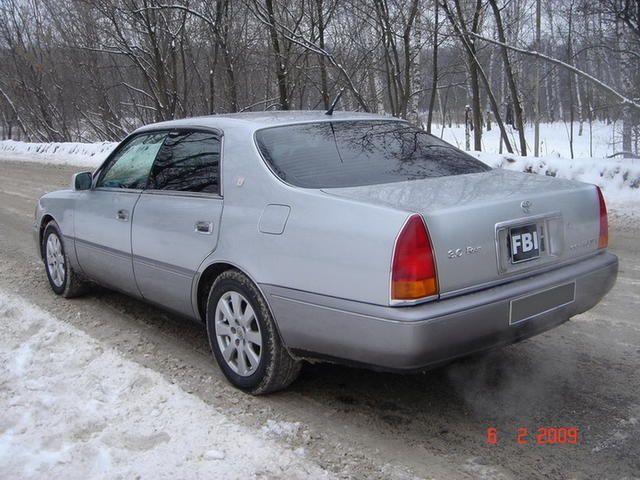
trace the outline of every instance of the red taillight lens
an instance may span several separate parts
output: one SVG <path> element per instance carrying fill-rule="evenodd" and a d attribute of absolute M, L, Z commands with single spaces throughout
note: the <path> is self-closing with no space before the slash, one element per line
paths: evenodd
<path fill-rule="evenodd" d="M 607 210 L 605 200 L 600 187 L 597 187 L 598 196 L 599 202 L 599 235 L 598 248 L 607 248 L 608 244 L 608 225 Z"/>
<path fill-rule="evenodd" d="M 405 224 L 397 239 L 392 264 L 391 287 L 391 296 L 393 300 L 414 300 L 434 295 L 438 293 L 437 277 L 431 244 L 426 226 L 421 216 L 414 213 Z"/>

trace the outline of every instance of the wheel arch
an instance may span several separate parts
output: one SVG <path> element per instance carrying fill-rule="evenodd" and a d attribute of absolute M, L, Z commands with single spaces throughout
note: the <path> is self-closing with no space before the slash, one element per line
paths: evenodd
<path fill-rule="evenodd" d="M 40 221 L 38 233 L 38 246 L 39 246 L 38 250 L 40 254 L 40 258 L 44 260 L 43 241 L 43 237 L 46 227 L 51 221 L 55 221 L 55 218 L 51 214 L 47 213 L 47 214 L 43 215 Z"/>
<path fill-rule="evenodd" d="M 217 277 L 226 271 L 234 269 L 245 275 L 256 287 L 264 299 L 273 317 L 273 311 L 272 311 L 266 296 L 258 283 L 246 269 L 240 266 L 235 263 L 223 260 L 219 260 L 210 264 L 201 272 L 196 280 L 197 284 L 194 290 L 197 309 L 196 313 L 203 323 L 206 319 L 206 305 L 210 289 Z"/>
<path fill-rule="evenodd" d="M 241 267 L 234 263 L 227 261 L 220 260 L 210 264 L 201 272 L 196 280 L 196 285 L 194 289 L 194 300 L 196 307 L 196 316 L 203 324 L 206 320 L 206 309 L 208 297 L 211 288 L 217 277 L 226 271 L 234 269 L 245 275 L 255 286 L 262 296 L 273 319 L 279 334 L 279 327 L 277 319 L 267 297 L 259 284 L 245 268 Z"/>
<path fill-rule="evenodd" d="M 209 265 L 201 272 L 196 280 L 197 284 L 195 289 L 196 313 L 200 321 L 203 322 L 206 320 L 206 305 L 210 289 L 216 278 L 222 273 L 231 269 L 237 269 L 237 267 L 229 263 L 223 262 L 216 262 Z"/>

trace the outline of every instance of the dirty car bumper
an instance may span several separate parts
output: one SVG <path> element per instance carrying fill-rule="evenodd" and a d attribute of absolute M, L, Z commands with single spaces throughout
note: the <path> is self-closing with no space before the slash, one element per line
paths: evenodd
<path fill-rule="evenodd" d="M 312 354 L 331 359 L 395 370 L 412 370 L 424 368 L 481 350 L 522 340 L 564 323 L 571 317 L 592 308 L 612 287 L 617 276 L 618 260 L 616 256 L 605 251 L 587 259 L 546 272 L 473 293 L 410 307 L 386 307 L 360 303 L 269 285 L 260 285 L 273 312 L 280 332 L 287 347 L 302 355 Z"/>

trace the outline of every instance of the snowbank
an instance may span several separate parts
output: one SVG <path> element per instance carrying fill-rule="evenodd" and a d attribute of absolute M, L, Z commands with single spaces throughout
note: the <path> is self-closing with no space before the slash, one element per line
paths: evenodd
<path fill-rule="evenodd" d="M 0 141 L 0 159 L 31 161 L 55 164 L 85 166 L 97 168 L 115 147 L 117 143 L 112 142 L 90 143 L 32 143 L 9 140 L 4 141 Z"/>
<path fill-rule="evenodd" d="M 0 291 L 0 407 L 3 413 L 0 419 L 0 478 L 54 478 L 75 479 L 98 478 L 300 478 L 328 478 L 328 474 L 303 456 L 304 450 L 287 448 L 262 431 L 254 432 L 233 422 L 212 407 L 167 381 L 159 374 L 124 358 L 114 350 L 104 348 L 89 336 L 18 298 Z"/>
<path fill-rule="evenodd" d="M 492 167 L 538 174 L 581 181 L 598 185 L 603 189 L 607 202 L 612 204 L 627 203 L 635 203 L 640 209 L 640 160 L 636 159 L 612 158 L 585 158 L 573 159 L 563 158 L 557 155 L 541 157 L 525 157 L 509 154 L 498 154 L 482 152 L 468 152 L 474 156 Z"/>

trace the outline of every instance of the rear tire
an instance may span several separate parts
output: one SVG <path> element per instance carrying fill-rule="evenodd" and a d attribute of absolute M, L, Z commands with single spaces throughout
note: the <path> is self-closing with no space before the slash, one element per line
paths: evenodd
<path fill-rule="evenodd" d="M 236 270 L 229 270 L 222 273 L 212 285 L 207 302 L 206 319 L 207 333 L 212 351 L 222 371 L 231 384 L 242 390 L 255 395 L 270 393 L 286 388 L 297 378 L 301 368 L 301 362 L 293 358 L 284 346 L 265 300 L 257 288 L 246 275 Z"/>
<path fill-rule="evenodd" d="M 87 284 L 75 271 L 72 267 L 65 249 L 62 236 L 59 227 L 55 221 L 51 221 L 46 225 L 42 239 L 42 251 L 46 274 L 51 288 L 56 294 L 67 298 L 71 298 L 81 295 L 87 291 Z"/>

